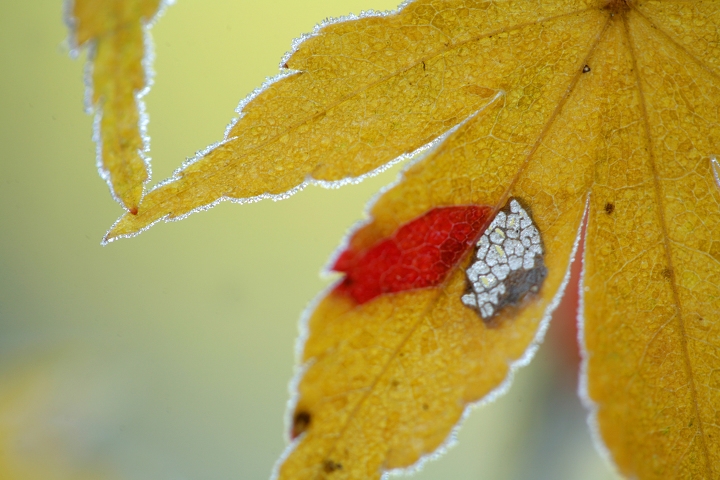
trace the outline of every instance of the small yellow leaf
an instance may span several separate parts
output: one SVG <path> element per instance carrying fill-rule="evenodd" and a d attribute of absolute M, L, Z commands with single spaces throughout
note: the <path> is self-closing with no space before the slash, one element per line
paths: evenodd
<path fill-rule="evenodd" d="M 143 194 L 144 185 L 149 179 L 149 160 L 146 156 L 148 146 L 143 134 L 145 120 L 141 98 L 148 87 L 147 27 L 163 2 L 159 0 L 110 0 L 101 2 L 90 0 L 74 0 L 68 21 L 72 31 L 73 41 L 77 47 L 90 45 L 89 62 L 88 108 L 96 112 L 95 140 L 98 145 L 98 167 L 101 175 L 107 182 L 114 197 L 131 213 L 136 213 Z"/>

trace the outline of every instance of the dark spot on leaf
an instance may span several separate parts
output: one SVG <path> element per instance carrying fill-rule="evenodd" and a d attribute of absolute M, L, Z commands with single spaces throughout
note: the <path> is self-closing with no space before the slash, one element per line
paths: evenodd
<path fill-rule="evenodd" d="M 587 73 L 591 71 L 591 68 L 587 65 L 586 64 L 583 68 L 582 72 L 585 73 Z"/>
<path fill-rule="evenodd" d="M 424 61 L 422 61 L 422 66 L 424 72 L 426 69 L 426 65 Z"/>
<path fill-rule="evenodd" d="M 665 267 L 662 271 L 661 273 L 663 277 L 667 279 L 671 279 L 673 274 L 673 272 L 671 268 L 667 267 Z"/>
<path fill-rule="evenodd" d="M 287 63 L 284 63 L 282 66 L 282 68 L 287 69 L 289 68 Z"/>
<path fill-rule="evenodd" d="M 325 460 L 323 463 L 323 469 L 325 473 L 332 473 L 343 468 L 342 464 L 335 462 L 331 460 Z"/>
<path fill-rule="evenodd" d="M 613 213 L 615 209 L 614 203 L 608 202 L 605 206 L 605 212 L 609 215 Z"/>
<path fill-rule="evenodd" d="M 392 387 L 394 387 L 394 388 L 399 386 L 400 382 L 394 379 L 391 382 Z"/>
<path fill-rule="evenodd" d="M 293 419 L 292 437 L 293 439 L 297 437 L 308 429 L 311 423 L 311 415 L 306 411 L 302 411 L 295 412 L 294 421 Z"/>
<path fill-rule="evenodd" d="M 133 215 L 137 215 L 138 213 L 138 208 L 136 207 L 132 207 L 134 208 L 129 209 L 129 213 Z"/>
<path fill-rule="evenodd" d="M 428 404 L 424 403 L 422 405 L 422 409 L 424 410 L 428 410 L 429 408 Z"/>
<path fill-rule="evenodd" d="M 604 8 L 612 13 L 612 15 L 618 14 L 627 11 L 629 7 L 627 0 L 608 0 Z"/>

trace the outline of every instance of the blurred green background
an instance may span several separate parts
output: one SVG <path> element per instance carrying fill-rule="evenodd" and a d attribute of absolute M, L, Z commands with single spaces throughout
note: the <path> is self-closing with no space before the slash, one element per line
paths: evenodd
<path fill-rule="evenodd" d="M 95 170 L 95 148 L 91 140 L 92 118 L 83 113 L 83 61 L 69 59 L 60 0 L 6 1 L 0 2 L 0 276 L 0 479 L 47 479 L 196 480 L 268 478 L 274 462 L 284 449 L 284 414 L 293 367 L 297 319 L 308 302 L 328 283 L 317 274 L 348 228 L 363 216 L 364 205 L 374 192 L 397 177 L 398 167 L 356 186 L 331 191 L 312 187 L 286 201 L 239 206 L 227 203 L 178 223 L 160 224 L 139 237 L 100 247 L 100 238 L 121 212 Z M 155 87 L 146 98 L 149 113 L 154 182 L 166 178 L 189 155 L 220 139 L 238 101 L 276 72 L 279 60 L 294 39 L 324 18 L 369 9 L 394 9 L 396 0 L 327 0 L 246 2 L 225 0 L 179 0 L 152 29 L 157 54 Z M 459 444 L 439 461 L 429 462 L 416 479 L 613 479 L 609 469 L 593 450 L 581 407 L 574 394 L 576 374 L 571 335 L 559 333 L 547 342 L 531 366 L 520 371 L 510 392 L 498 401 L 473 412 L 459 434 Z"/>

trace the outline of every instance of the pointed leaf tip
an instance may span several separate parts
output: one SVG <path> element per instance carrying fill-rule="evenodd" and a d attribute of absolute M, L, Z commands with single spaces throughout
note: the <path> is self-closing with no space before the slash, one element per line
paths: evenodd
<path fill-rule="evenodd" d="M 101 177 L 106 180 L 113 196 L 129 212 L 135 215 L 144 193 L 144 186 L 150 178 L 149 161 L 146 155 L 149 147 L 149 141 L 144 132 L 145 121 L 141 97 L 146 93 L 151 72 L 147 69 L 147 25 L 165 3 L 160 0 L 114 0 L 102 2 L 87 0 L 77 0 L 67 3 L 73 6 L 69 12 L 68 23 L 71 29 L 72 40 L 76 48 L 89 47 L 88 61 L 91 65 L 88 88 L 90 106 L 96 116 L 97 162 Z"/>

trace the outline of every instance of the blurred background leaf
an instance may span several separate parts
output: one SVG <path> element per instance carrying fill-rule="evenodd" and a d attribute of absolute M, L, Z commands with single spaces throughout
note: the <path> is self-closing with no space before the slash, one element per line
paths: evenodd
<path fill-rule="evenodd" d="M 102 249 L 99 243 L 107 225 L 121 213 L 95 172 L 90 116 L 83 114 L 83 62 L 68 60 L 60 0 L 0 3 L 0 144 L 2 148 L 0 187 L 0 479 L 188 479 L 267 478 L 284 445 L 284 414 L 293 367 L 297 320 L 304 306 L 328 283 L 317 274 L 346 231 L 362 214 L 367 198 L 397 176 L 398 166 L 360 185 L 337 190 L 309 188 L 289 200 L 240 206 L 225 203 L 211 211 Z M 321 19 L 367 9 L 394 9 L 396 0 L 328 0 L 255 2 L 182 0 L 169 9 L 152 31 L 156 48 L 156 84 L 147 98 L 155 179 L 166 178 L 184 158 L 218 140 L 240 99 L 278 70 L 276 65 L 294 38 L 309 30 Z M 549 339 L 531 366 L 520 371 L 510 392 L 500 400 L 473 412 L 459 433 L 459 444 L 415 477 L 421 479 L 605 479 L 614 477 L 592 447 L 583 412 L 574 393 L 576 378 L 571 331 L 554 321 Z M 572 326 L 575 307 L 570 305 L 567 318 Z"/>

